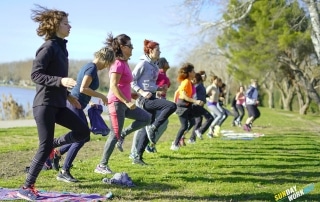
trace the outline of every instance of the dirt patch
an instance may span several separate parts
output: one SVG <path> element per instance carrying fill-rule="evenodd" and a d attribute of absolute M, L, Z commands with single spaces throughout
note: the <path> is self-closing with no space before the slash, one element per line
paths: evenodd
<path fill-rule="evenodd" d="M 0 178 L 10 178 L 21 174 L 24 173 L 25 167 L 31 162 L 31 158 L 32 158 L 35 152 L 33 151 L 12 151 L 14 152 L 2 153 L 0 155 Z"/>
<path fill-rule="evenodd" d="M 37 148 L 34 149 L 36 150 L 26 151 L 13 151 L 5 153 L 1 153 L 0 156 L 0 178 L 3 179 L 15 177 L 25 173 L 25 169 L 30 163 L 32 159 L 35 154 Z M 94 155 L 96 156 L 100 156 L 104 146 L 105 142 L 104 140 L 102 141 L 91 141 L 85 144 L 84 146 L 79 152 L 76 158 L 76 161 L 80 160 L 84 160 Z M 62 164 L 63 162 L 64 158 L 63 160 L 62 158 Z"/>

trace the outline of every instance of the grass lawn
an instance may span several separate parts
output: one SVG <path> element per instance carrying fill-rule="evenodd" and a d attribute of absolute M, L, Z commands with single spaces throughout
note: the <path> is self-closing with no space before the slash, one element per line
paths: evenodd
<path fill-rule="evenodd" d="M 180 124 L 175 114 L 170 117 L 168 129 L 161 138 L 157 146 L 158 153 L 145 153 L 144 157 L 149 166 L 133 165 L 128 157 L 131 147 L 132 134 L 127 137 L 124 144 L 124 152 L 122 153 L 115 149 L 109 162 L 110 168 L 115 172 L 127 172 L 137 186 L 130 188 L 104 184 L 101 182 L 104 177 L 111 178 L 113 175 L 104 175 L 93 173 L 94 169 L 100 160 L 106 137 L 92 135 L 90 140 L 80 151 L 75 161 L 71 173 L 81 182 L 72 184 L 56 181 L 57 172 L 53 170 L 41 172 L 36 184 L 37 188 L 41 190 L 62 191 L 81 193 L 98 193 L 104 195 L 110 190 L 115 196 L 114 201 L 276 201 L 275 195 L 296 186 L 298 192 L 312 182 L 315 186 L 314 190 L 292 201 L 320 201 L 320 181 L 319 160 L 320 141 L 319 137 L 320 127 L 320 118 L 314 115 L 301 116 L 296 113 L 264 108 L 260 108 L 262 116 L 254 125 L 253 132 L 266 134 L 265 136 L 248 140 L 227 140 L 220 138 L 209 139 L 205 134 L 203 140 L 197 140 L 196 144 L 189 144 L 178 151 L 169 150 L 171 143 L 174 139 Z M 0 129 L 0 172 L 1 176 L 0 187 L 17 188 L 24 182 L 25 177 L 24 168 L 28 166 L 37 148 L 37 133 L 35 127 L 24 127 L 21 128 Z M 232 130 L 243 132 L 241 128 L 231 127 L 232 117 L 228 117 L 221 130 Z M 57 135 L 64 133 L 66 129 L 58 126 L 56 130 Z M 288 201 L 285 197 L 283 201 Z"/>

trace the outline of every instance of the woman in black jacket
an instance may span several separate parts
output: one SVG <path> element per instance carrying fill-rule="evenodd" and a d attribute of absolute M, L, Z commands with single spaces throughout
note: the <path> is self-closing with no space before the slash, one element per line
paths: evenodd
<path fill-rule="evenodd" d="M 54 148 L 66 144 L 81 141 L 89 137 L 90 133 L 88 125 L 78 116 L 66 107 L 67 100 L 78 109 L 82 107 L 75 97 L 71 96 L 67 89 L 76 86 L 76 81 L 72 78 L 68 78 L 68 52 L 66 48 L 67 41 L 63 38 L 68 37 L 71 27 L 68 20 L 68 15 L 65 11 L 53 10 L 38 6 L 38 10 L 32 10 L 32 20 L 39 23 L 37 31 L 38 36 L 43 36 L 45 41 L 37 51 L 33 64 L 31 75 L 31 79 L 36 85 L 36 94 L 33 103 L 33 114 L 37 125 L 39 140 L 39 147 L 32 161 L 24 184 L 17 193 L 18 197 L 31 201 L 37 200 L 41 199 L 34 185 L 39 174 L 45 162 Z M 73 131 L 73 133 L 69 133 L 56 138 L 54 138 L 54 132 L 56 123 Z"/>

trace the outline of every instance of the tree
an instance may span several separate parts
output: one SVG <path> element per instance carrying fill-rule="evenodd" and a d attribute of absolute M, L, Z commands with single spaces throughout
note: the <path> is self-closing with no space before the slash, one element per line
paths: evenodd
<path fill-rule="evenodd" d="M 311 37 L 315 51 L 318 61 L 319 64 L 320 52 L 320 15 L 318 5 L 319 1 L 317 0 L 303 0 L 304 1 L 308 9 L 311 21 L 312 29 Z"/>
<path fill-rule="evenodd" d="M 298 64 L 302 64 L 302 60 L 308 60 L 308 57 L 299 57 L 295 54 L 287 55 L 287 53 L 292 51 L 302 53 L 301 50 L 305 51 L 304 55 L 311 56 L 314 51 L 310 39 L 310 34 L 308 31 L 308 18 L 306 18 L 306 14 L 297 1 L 243 1 L 231 0 L 227 7 L 227 11 L 223 14 L 223 19 L 215 22 L 205 22 L 200 20 L 198 16 L 200 16 L 201 6 L 207 6 L 218 1 L 185 1 L 187 7 L 197 8 L 193 12 L 196 16 L 197 24 L 203 27 L 199 33 L 209 33 L 215 26 L 223 30 L 223 36 L 219 38 L 219 44 L 222 51 L 230 63 L 228 72 L 232 74 L 239 80 L 243 81 L 253 77 L 259 77 L 268 82 L 269 85 L 263 84 L 268 89 L 265 89 L 269 96 L 269 106 L 273 106 L 272 98 L 273 92 L 273 87 L 272 82 L 277 81 L 269 78 L 277 78 L 272 76 L 265 79 L 264 75 L 271 75 L 276 72 L 280 75 L 284 75 L 283 79 L 287 79 L 287 81 L 282 80 L 280 84 L 284 85 L 289 83 L 292 78 L 280 73 L 281 69 L 276 69 L 282 66 L 287 66 L 286 70 L 290 70 L 295 76 L 295 80 L 294 84 L 298 81 L 302 81 L 300 75 L 298 80 L 296 70 L 282 60 L 283 55 L 294 57 L 290 59 Z M 303 82 L 298 84 L 308 90 L 309 96 L 311 92 L 314 98 L 318 98 L 315 90 L 309 90 L 314 86 L 307 83 Z M 294 94 L 291 88 L 286 99 L 281 100 L 288 102 L 283 105 L 288 109 Z M 306 81 L 309 76 L 305 68 L 303 69 L 305 78 L 302 80 Z M 285 86 L 295 89 L 294 85 Z"/>

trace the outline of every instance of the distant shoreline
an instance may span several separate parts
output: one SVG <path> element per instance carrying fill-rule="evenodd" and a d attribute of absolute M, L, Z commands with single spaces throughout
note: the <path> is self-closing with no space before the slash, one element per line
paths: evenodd
<path fill-rule="evenodd" d="M 35 91 L 36 87 L 34 86 L 26 86 L 14 85 L 0 84 L 0 87 L 12 87 L 17 88 L 30 89 L 34 89 Z"/>

